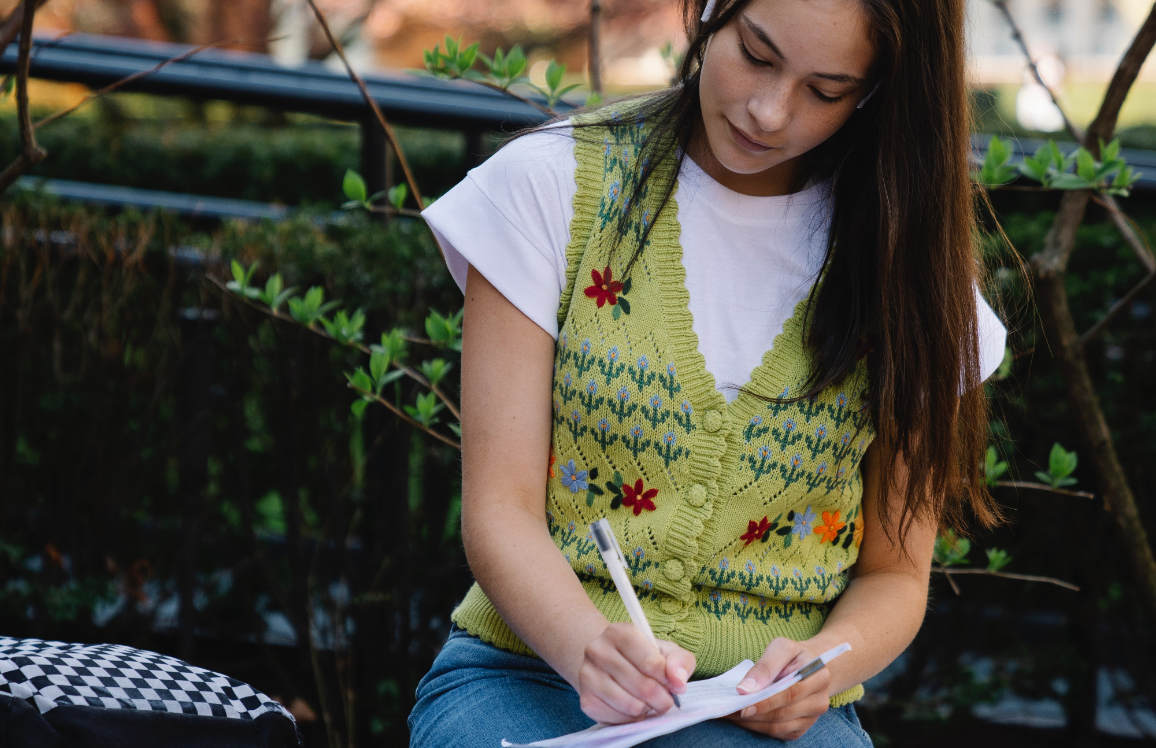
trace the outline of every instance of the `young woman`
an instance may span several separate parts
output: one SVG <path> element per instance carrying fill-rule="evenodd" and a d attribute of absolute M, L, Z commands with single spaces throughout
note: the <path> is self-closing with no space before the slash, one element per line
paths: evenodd
<path fill-rule="evenodd" d="M 462 374 L 463 540 L 476 583 L 454 614 L 451 636 L 420 685 L 410 721 L 411 746 L 492 746 L 545 739 L 603 722 L 620 723 L 667 711 L 690 678 L 717 676 L 747 657 L 758 662 L 739 690 L 748 693 L 843 641 L 854 648 L 819 674 L 752 708 L 663 737 L 646 745 L 747 746 L 802 739 L 804 745 L 870 745 L 853 712 L 863 684 L 902 652 L 922 624 L 936 528 L 972 518 L 990 524 L 997 516 L 978 471 L 986 421 L 980 384 L 1003 356 L 1004 330 L 977 292 L 963 43 L 964 0 L 685 0 L 690 45 L 677 87 L 585 114 L 515 139 L 425 213 L 466 296 Z M 659 642 L 657 649 L 631 625 L 586 528 L 606 516 L 630 561 L 632 579 Z"/>

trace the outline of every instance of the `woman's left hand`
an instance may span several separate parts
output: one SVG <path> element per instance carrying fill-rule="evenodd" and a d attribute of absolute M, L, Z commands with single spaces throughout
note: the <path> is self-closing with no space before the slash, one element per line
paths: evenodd
<path fill-rule="evenodd" d="M 802 736 L 829 708 L 828 688 L 831 674 L 825 667 L 814 674 L 784 691 L 725 718 L 747 729 L 782 740 L 794 740 Z M 766 648 L 764 653 L 737 688 L 740 694 L 751 693 L 766 687 L 783 675 L 793 672 L 817 657 L 805 644 L 782 638 L 776 638 Z"/>

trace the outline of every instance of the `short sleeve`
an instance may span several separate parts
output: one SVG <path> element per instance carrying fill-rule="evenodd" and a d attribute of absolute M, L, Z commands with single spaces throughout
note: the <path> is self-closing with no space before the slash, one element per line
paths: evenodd
<path fill-rule="evenodd" d="M 985 381 L 996 371 L 1002 362 L 1005 351 L 1007 333 L 1005 327 L 980 292 L 977 285 L 976 290 L 977 325 L 980 371 L 980 380 Z"/>
<path fill-rule="evenodd" d="M 446 255 L 447 268 L 464 294 L 469 264 L 473 266 L 518 309 L 556 339 L 558 334 L 557 314 L 566 278 L 566 248 L 569 242 L 575 184 L 576 159 L 573 152 L 574 140 L 569 127 L 559 126 L 516 138 L 468 173 L 467 177 L 421 213 Z"/>

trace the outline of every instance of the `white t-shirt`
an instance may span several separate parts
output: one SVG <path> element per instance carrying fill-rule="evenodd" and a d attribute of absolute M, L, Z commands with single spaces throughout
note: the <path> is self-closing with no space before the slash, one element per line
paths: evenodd
<path fill-rule="evenodd" d="M 830 221 L 830 181 L 819 182 L 791 195 L 762 197 L 739 194 L 717 182 L 688 157 L 683 162 L 676 199 L 690 311 L 700 351 L 717 387 L 729 402 L 735 398 L 798 304 L 810 291 L 823 261 Z M 558 334 L 557 314 L 565 281 L 577 166 L 571 130 L 564 127 L 524 136 L 505 146 L 422 213 L 443 250 L 452 276 L 464 294 L 469 264 L 474 266 L 505 298 L 556 339 Z M 1007 331 L 977 290 L 981 375 L 984 380 L 1001 364 Z"/>

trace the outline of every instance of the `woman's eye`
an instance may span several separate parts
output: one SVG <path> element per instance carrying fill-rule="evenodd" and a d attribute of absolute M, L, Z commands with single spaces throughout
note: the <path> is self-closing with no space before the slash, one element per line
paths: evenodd
<path fill-rule="evenodd" d="M 826 95 L 816 89 L 812 88 L 812 91 L 818 100 L 825 103 L 834 103 L 840 101 L 846 97 L 846 94 L 833 97 Z"/>
<path fill-rule="evenodd" d="M 771 66 L 771 63 L 756 57 L 751 53 L 744 42 L 740 39 L 740 47 L 742 55 L 751 63 L 758 66 Z"/>

